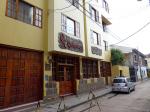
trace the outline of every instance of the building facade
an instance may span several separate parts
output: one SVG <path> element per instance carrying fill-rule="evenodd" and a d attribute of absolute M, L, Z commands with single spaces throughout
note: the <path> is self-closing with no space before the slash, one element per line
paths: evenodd
<path fill-rule="evenodd" d="M 0 4 L 0 91 L 2 91 L 0 94 L 0 109 L 28 103 L 37 101 L 58 96 L 63 96 L 82 93 L 87 92 L 91 89 L 98 89 L 103 87 L 107 81 L 108 77 L 111 76 L 110 59 L 110 50 L 108 46 L 108 38 L 106 30 L 107 25 L 112 24 L 109 20 L 109 9 L 107 1 L 101 0 L 93 0 L 90 2 L 83 0 L 78 1 L 78 0 L 30 0 L 2 0 Z M 106 71 L 107 66 L 110 70 Z"/>

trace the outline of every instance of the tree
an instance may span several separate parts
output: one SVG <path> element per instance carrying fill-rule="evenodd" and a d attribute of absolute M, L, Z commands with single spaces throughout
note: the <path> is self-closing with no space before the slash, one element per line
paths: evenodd
<path fill-rule="evenodd" d="M 123 65 L 124 63 L 124 54 L 118 49 L 111 49 L 111 59 L 112 65 Z"/>

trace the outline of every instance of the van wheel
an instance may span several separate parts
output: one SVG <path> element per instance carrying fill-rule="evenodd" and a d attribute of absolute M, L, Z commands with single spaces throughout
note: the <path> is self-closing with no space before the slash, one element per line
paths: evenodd
<path fill-rule="evenodd" d="M 128 92 L 129 95 L 131 91 L 129 87 Z"/>

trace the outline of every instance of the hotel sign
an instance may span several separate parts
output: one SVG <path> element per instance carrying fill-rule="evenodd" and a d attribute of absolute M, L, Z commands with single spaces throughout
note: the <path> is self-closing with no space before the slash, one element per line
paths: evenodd
<path fill-rule="evenodd" d="M 83 51 L 83 45 L 82 41 L 78 39 L 74 39 L 69 36 L 67 36 L 67 35 L 63 33 L 59 33 L 58 42 L 59 42 L 59 46 L 61 49 L 65 49 L 73 51 L 82 53 Z"/>

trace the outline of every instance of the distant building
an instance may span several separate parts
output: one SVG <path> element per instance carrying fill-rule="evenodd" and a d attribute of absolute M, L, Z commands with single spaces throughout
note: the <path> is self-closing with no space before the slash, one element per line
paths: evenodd
<path fill-rule="evenodd" d="M 146 78 L 147 78 L 147 64 L 145 60 L 146 56 L 145 58 L 145 55 L 136 49 L 128 47 L 122 46 L 113 45 L 113 46 L 110 47 L 113 48 L 121 50 L 124 54 L 125 60 L 125 66 L 129 66 L 129 68 L 131 80 L 135 81 L 142 80 Z"/>

